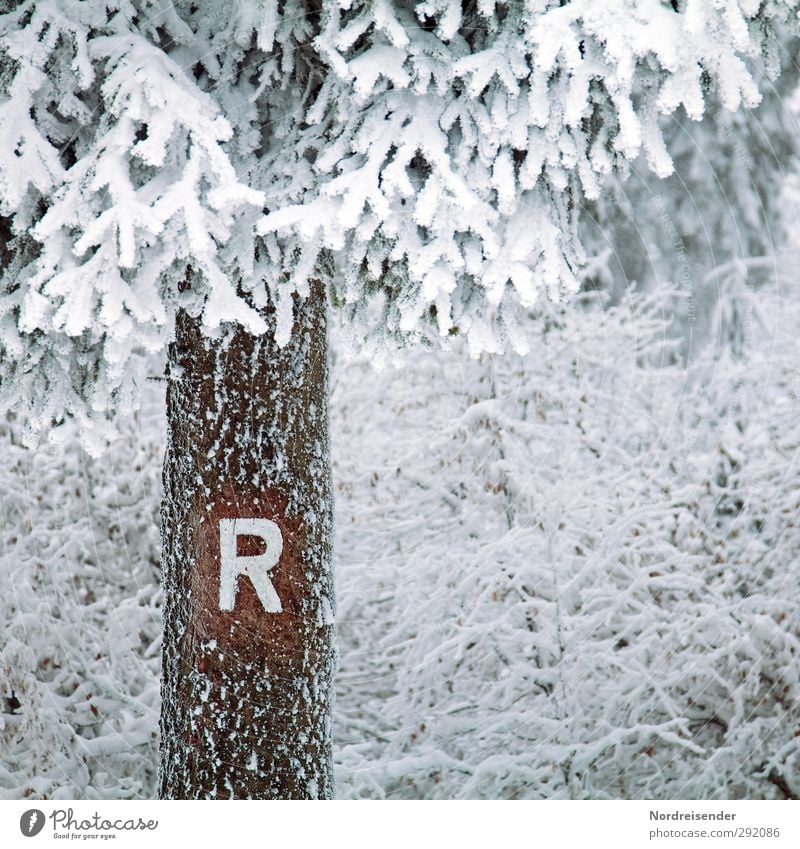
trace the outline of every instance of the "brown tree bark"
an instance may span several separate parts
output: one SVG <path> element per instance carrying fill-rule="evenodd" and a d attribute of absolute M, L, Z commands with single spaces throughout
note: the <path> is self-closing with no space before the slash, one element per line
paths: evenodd
<path fill-rule="evenodd" d="M 162 508 L 164 618 L 160 788 L 161 798 L 329 798 L 332 794 L 330 710 L 334 662 L 331 554 L 332 504 L 328 441 L 326 308 L 323 284 L 314 282 L 310 297 L 295 302 L 295 325 L 290 344 L 280 349 L 274 339 L 273 309 L 266 309 L 270 332 L 258 338 L 239 328 L 223 341 L 204 339 L 199 320 L 180 313 L 168 363 L 168 444 L 164 466 L 164 498 Z M 232 563 L 245 569 L 229 583 L 227 605 L 220 575 Z M 255 524 L 230 520 L 256 519 L 274 535 L 250 533 Z M 272 585 L 277 602 L 264 599 L 267 583 Z"/>

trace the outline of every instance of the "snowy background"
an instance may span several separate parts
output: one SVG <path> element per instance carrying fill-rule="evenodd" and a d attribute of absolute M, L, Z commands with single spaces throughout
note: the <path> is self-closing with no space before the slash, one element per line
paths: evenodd
<path fill-rule="evenodd" d="M 376 373 L 366 361 L 343 362 L 334 344 L 332 419 L 336 496 L 340 664 L 335 732 L 338 796 L 364 798 L 682 798 L 771 798 L 800 793 L 798 678 L 800 549 L 798 327 L 800 298 L 797 281 L 787 274 L 753 310 L 745 360 L 718 349 L 715 356 L 682 363 L 668 330 L 673 290 L 634 294 L 611 307 L 597 294 L 531 318 L 537 343 L 531 356 L 468 358 L 462 351 L 414 353 L 402 369 Z M 160 672 L 159 477 L 164 425 L 160 382 L 152 380 L 140 416 L 128 420 L 111 456 L 93 462 L 74 437 L 32 453 L 18 445 L 14 421 L 3 424 L 0 467 L 3 544 L 0 791 L 3 797 L 128 798 L 154 795 Z"/>
<path fill-rule="evenodd" d="M 402 367 L 376 371 L 366 357 L 346 357 L 343 331 L 333 328 L 331 421 L 336 498 L 339 664 L 334 735 L 339 798 L 792 798 L 800 796 L 800 353 L 795 80 L 790 73 L 753 113 L 713 113 L 702 124 L 676 121 L 668 127 L 677 171 L 664 182 L 637 166 L 584 210 L 584 240 L 592 257 L 579 294 L 561 307 L 540 301 L 527 320 L 531 354 L 472 358 L 457 337 L 448 351 L 409 351 Z M 9 416 L 0 423 L 0 622 L 0 798 L 145 798 L 155 796 L 160 663 L 159 508 L 164 421 L 161 363 L 153 361 L 140 412 L 119 420 L 121 434 L 107 456 L 89 458 L 74 427 L 59 428 L 57 442 L 32 451 L 22 447 L 22 423 Z"/>

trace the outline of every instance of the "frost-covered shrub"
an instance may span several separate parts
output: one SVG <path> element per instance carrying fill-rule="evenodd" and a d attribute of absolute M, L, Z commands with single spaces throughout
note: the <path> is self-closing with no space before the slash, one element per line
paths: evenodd
<path fill-rule="evenodd" d="M 340 540 L 339 600 L 341 636 L 339 790 L 347 796 L 533 798 L 657 797 L 761 798 L 800 793 L 798 678 L 800 608 L 790 588 L 798 583 L 798 472 L 790 461 L 800 439 L 793 375 L 796 347 L 789 335 L 800 310 L 794 285 L 745 364 L 729 356 L 697 363 L 691 372 L 675 364 L 662 302 L 629 297 L 605 312 L 596 303 L 541 317 L 528 359 L 415 356 L 406 371 L 375 376 L 360 365 L 348 385 L 345 372 L 334 397 Z"/>
<path fill-rule="evenodd" d="M 138 416 L 118 423 L 121 432 L 111 454 L 98 463 L 83 452 L 76 426 L 66 426 L 60 443 L 33 452 L 20 446 L 20 423 L 7 421 L 0 428 L 0 521 L 4 535 L 0 579 L 0 798 L 124 798 L 153 796 L 157 756 L 161 632 L 158 516 L 162 410 L 152 391 Z"/>

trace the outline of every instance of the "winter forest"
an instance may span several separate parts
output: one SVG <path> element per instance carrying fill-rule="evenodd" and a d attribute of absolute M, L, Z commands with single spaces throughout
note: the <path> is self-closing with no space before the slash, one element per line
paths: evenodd
<path fill-rule="evenodd" d="M 800 799 L 800 2 L 777 0 L 0 0 L 0 799 L 299 798 L 388 799 Z"/>

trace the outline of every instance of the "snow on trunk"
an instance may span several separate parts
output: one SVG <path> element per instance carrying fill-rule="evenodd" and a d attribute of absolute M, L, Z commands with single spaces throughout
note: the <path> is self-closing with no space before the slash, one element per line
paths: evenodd
<path fill-rule="evenodd" d="M 275 309 L 267 308 L 268 333 L 257 338 L 239 327 L 222 341 L 203 337 L 199 320 L 180 312 L 168 365 L 168 443 L 164 467 L 163 536 L 164 640 L 162 695 L 160 795 L 164 798 L 329 798 L 332 794 L 330 709 L 335 651 L 333 639 L 333 583 L 331 561 L 332 502 L 328 440 L 325 290 L 316 282 L 308 298 L 295 303 L 294 331 L 284 348 L 275 344 Z"/>

